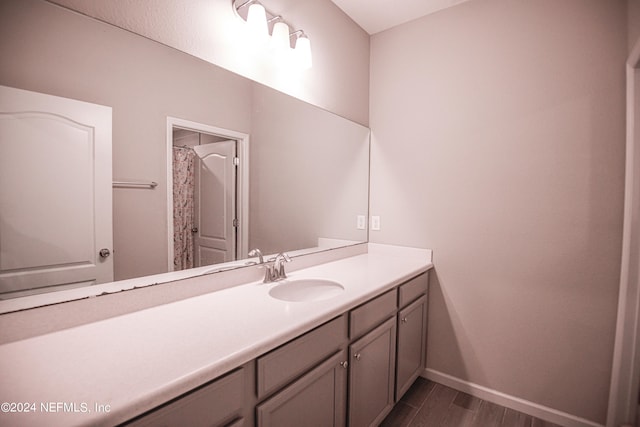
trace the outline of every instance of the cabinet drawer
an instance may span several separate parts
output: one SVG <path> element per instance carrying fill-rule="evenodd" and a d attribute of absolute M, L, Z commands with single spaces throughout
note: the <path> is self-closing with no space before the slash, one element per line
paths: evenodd
<path fill-rule="evenodd" d="M 257 392 L 259 400 L 293 380 L 333 353 L 347 341 L 347 318 L 345 314 L 268 353 L 257 359 Z"/>
<path fill-rule="evenodd" d="M 236 426 L 236 419 L 239 415 L 243 407 L 245 385 L 244 384 L 244 369 L 241 368 L 231 373 L 181 397 L 176 400 L 137 419 L 124 425 L 137 427 L 148 426 L 157 427 L 183 425 L 208 427 L 228 425 L 231 421 Z"/>
<path fill-rule="evenodd" d="M 352 339 L 361 335 L 381 323 L 396 311 L 396 290 L 394 289 L 352 310 L 350 314 L 349 337 Z"/>
<path fill-rule="evenodd" d="M 399 307 L 401 308 L 408 304 L 427 292 L 428 282 L 428 273 L 426 272 L 410 280 L 399 287 Z"/>

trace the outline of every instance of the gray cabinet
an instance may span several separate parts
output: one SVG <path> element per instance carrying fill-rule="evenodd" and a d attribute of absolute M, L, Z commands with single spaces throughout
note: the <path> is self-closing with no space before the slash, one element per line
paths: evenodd
<path fill-rule="evenodd" d="M 428 287 L 428 272 L 425 272 L 411 279 L 400 286 L 398 290 L 398 307 L 403 308 L 409 303 L 415 300 L 419 297 L 427 293 Z"/>
<path fill-rule="evenodd" d="M 424 273 L 386 292 L 261 356 L 226 375 L 129 422 L 133 426 L 171 426 L 175 425 L 236 427 L 254 424 L 258 427 L 336 426 L 365 427 L 379 424 L 425 367 L 427 298 L 428 275 Z"/>
<path fill-rule="evenodd" d="M 287 427 L 308 426 L 327 427 L 331 426 L 340 427 L 345 426 L 346 412 L 347 370 L 346 351 L 342 350 L 281 391 L 257 406 L 256 411 L 257 427 Z"/>
<path fill-rule="evenodd" d="M 240 368 L 157 409 L 125 424 L 130 427 L 168 427 L 189 425 L 195 427 L 200 426 L 204 427 L 223 426 L 243 426 L 242 411 L 244 404 L 245 382 L 245 368 Z"/>
<path fill-rule="evenodd" d="M 350 311 L 349 316 L 349 339 L 354 339 L 369 331 L 396 313 L 397 307 L 397 290 L 393 289 L 369 301 Z"/>
<path fill-rule="evenodd" d="M 399 311 L 397 318 L 397 355 L 396 386 L 396 400 L 397 402 L 408 389 L 424 368 L 426 348 L 426 339 L 427 299 L 424 295 L 405 308 Z"/>
<path fill-rule="evenodd" d="M 351 363 L 349 371 L 349 426 L 354 427 L 378 425 L 391 410 L 394 404 L 395 347 L 396 343 L 396 319 L 392 317 L 376 328 L 349 346 L 349 359 Z"/>
<path fill-rule="evenodd" d="M 257 359 L 257 393 L 259 400 L 269 397 L 256 407 L 256 423 L 258 427 L 334 426 L 341 427 L 345 425 L 346 415 L 347 372 L 348 366 L 346 349 L 348 317 L 344 314 L 264 355 Z"/>
<path fill-rule="evenodd" d="M 348 320 L 346 314 L 330 321 L 262 356 L 257 359 L 257 397 L 261 400 L 290 383 L 336 352 L 339 348 L 344 348 L 347 337 L 347 328 Z"/>

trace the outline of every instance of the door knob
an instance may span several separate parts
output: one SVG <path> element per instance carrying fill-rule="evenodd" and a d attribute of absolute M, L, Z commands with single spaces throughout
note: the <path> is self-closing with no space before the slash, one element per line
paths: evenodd
<path fill-rule="evenodd" d="M 106 258 L 110 256 L 110 250 L 106 248 L 104 248 L 99 251 L 100 258 Z"/>
<path fill-rule="evenodd" d="M 191 231 L 192 233 L 196 233 L 198 232 L 198 228 L 196 227 L 192 227 Z"/>

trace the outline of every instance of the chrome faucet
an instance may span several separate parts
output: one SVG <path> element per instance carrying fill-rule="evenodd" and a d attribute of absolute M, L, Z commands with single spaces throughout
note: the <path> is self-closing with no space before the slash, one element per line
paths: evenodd
<path fill-rule="evenodd" d="M 263 255 L 259 249 L 257 248 L 255 248 L 248 253 L 248 256 L 252 257 L 256 256 L 260 259 L 259 260 L 258 264 L 264 264 L 264 260 Z M 255 262 L 250 262 L 246 264 L 255 264 Z"/>
<path fill-rule="evenodd" d="M 263 283 L 268 283 L 282 279 L 287 278 L 284 266 L 285 261 L 290 263 L 291 259 L 288 254 L 282 252 L 265 262 L 263 255 L 260 250 L 256 248 L 250 251 L 248 255 L 252 257 L 257 256 L 260 262 L 250 261 L 245 264 L 248 265 L 256 265 L 261 268 L 265 268 L 265 274 Z"/>
<path fill-rule="evenodd" d="M 274 263 L 274 275 L 276 276 L 276 280 L 287 278 L 284 266 L 285 261 L 290 263 L 291 259 L 288 254 L 284 253 L 279 253 L 276 257 Z"/>
<path fill-rule="evenodd" d="M 265 272 L 263 283 L 269 283 L 283 279 L 287 277 L 284 267 L 284 263 L 292 260 L 286 253 L 280 253 L 274 258 L 270 259 L 264 264 Z"/>

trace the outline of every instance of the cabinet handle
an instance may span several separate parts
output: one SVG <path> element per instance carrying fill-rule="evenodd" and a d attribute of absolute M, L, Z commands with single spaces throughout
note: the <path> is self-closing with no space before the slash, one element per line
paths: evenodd
<path fill-rule="evenodd" d="M 402 324 L 403 323 L 407 323 L 408 321 L 409 320 L 405 317 L 401 319 Z"/>
<path fill-rule="evenodd" d="M 362 354 L 358 353 L 354 355 L 354 357 L 356 360 L 360 360 L 361 359 L 361 355 Z"/>
<path fill-rule="evenodd" d="M 348 367 L 348 361 L 342 361 L 344 362 L 340 362 L 340 365 L 345 369 L 349 368 Z"/>

